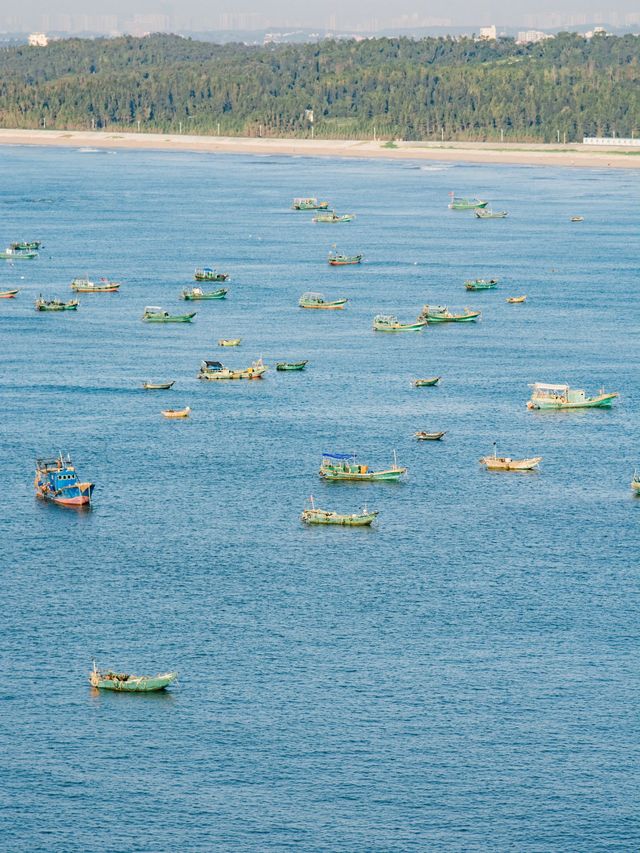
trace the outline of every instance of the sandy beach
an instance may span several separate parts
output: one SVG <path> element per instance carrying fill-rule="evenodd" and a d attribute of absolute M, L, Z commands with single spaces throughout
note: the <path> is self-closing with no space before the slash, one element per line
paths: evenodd
<path fill-rule="evenodd" d="M 575 144 L 474 143 L 466 142 L 397 142 L 395 148 L 387 147 L 379 141 L 290 139 L 202 136 L 154 133 L 122 133 L 118 132 L 0 129 L 0 145 L 38 145 L 82 148 L 127 149 L 139 149 L 263 155 L 280 155 L 322 157 L 355 157 L 506 164 L 541 165 L 588 168 L 640 168 L 640 147 L 629 148 Z"/>

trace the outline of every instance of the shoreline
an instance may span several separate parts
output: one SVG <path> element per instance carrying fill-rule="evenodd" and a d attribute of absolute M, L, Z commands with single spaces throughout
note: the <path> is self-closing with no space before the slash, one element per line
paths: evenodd
<path fill-rule="evenodd" d="M 419 142 L 397 142 L 394 148 L 385 147 L 383 143 L 371 140 L 327 140 L 202 136 L 154 133 L 128 133 L 95 131 L 23 130 L 0 129 L 0 145 L 22 145 L 85 148 L 177 151 L 319 157 L 350 157 L 451 162 L 592 168 L 640 169 L 640 147 L 632 149 L 610 146 L 592 146 L 579 143 L 561 144 L 523 143 Z"/>

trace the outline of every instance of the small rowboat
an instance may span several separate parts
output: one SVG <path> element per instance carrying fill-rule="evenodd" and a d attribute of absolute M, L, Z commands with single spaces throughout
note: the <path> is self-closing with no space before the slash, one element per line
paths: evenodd
<path fill-rule="evenodd" d="M 142 320 L 146 322 L 169 323 L 191 323 L 197 312 L 184 315 L 171 315 L 166 311 L 159 307 L 145 307 Z"/>
<path fill-rule="evenodd" d="M 168 409 L 170 410 L 162 410 L 161 412 L 164 417 L 170 419 L 181 419 L 188 418 L 191 412 L 190 406 L 189 408 L 188 406 L 181 410 Z"/>
<path fill-rule="evenodd" d="M 169 685 L 177 679 L 178 673 L 174 672 L 163 673 L 153 676 L 134 676 L 127 673 L 118 673 L 111 671 L 99 671 L 94 662 L 94 667 L 89 677 L 90 684 L 95 688 L 123 692 L 153 692 L 165 689 Z"/>
<path fill-rule="evenodd" d="M 414 387 L 431 387 L 436 385 L 440 381 L 441 377 L 437 375 L 437 377 L 426 378 L 420 379 L 415 379 L 412 383 Z"/>
<path fill-rule="evenodd" d="M 470 291 L 477 291 L 495 289 L 499 279 L 492 279 L 488 280 L 480 279 L 475 280 L 469 280 L 465 281 L 465 288 Z"/>
<path fill-rule="evenodd" d="M 572 216 L 570 220 L 572 222 L 580 222 L 584 221 L 584 217 L 582 216 Z"/>
<path fill-rule="evenodd" d="M 528 295 L 521 295 L 523 296 L 515 297 L 508 297 L 506 300 L 507 303 L 512 304 L 521 304 L 525 302 L 526 302 L 527 296 Z"/>
<path fill-rule="evenodd" d="M 513 459 L 509 457 L 497 457 L 494 452 L 494 455 L 483 457 L 478 461 L 485 466 L 487 470 L 494 471 L 531 471 L 537 468 L 543 457 L 536 457 L 524 459 Z"/>
<path fill-rule="evenodd" d="M 0 292 L 0 298 L 8 299 L 15 298 L 18 293 L 19 293 L 19 289 L 14 289 L 16 290 L 11 290 Z"/>
<path fill-rule="evenodd" d="M 436 441 L 441 440 L 446 433 L 445 431 L 432 433 L 423 431 L 419 431 L 414 433 L 414 437 L 418 440 L 429 441 Z"/>
<path fill-rule="evenodd" d="M 233 347 L 241 345 L 241 338 L 237 338 L 235 339 L 218 339 L 218 346 L 229 347 Z"/>
<path fill-rule="evenodd" d="M 284 362 L 280 362 L 276 363 L 276 371 L 300 371 L 304 369 L 308 362 L 308 360 L 304 360 L 304 361 L 292 363 Z"/>
<path fill-rule="evenodd" d="M 360 513 L 347 514 L 343 514 L 332 511 L 325 510 L 315 507 L 313 496 L 310 499 L 310 506 L 305 508 L 300 517 L 302 522 L 308 524 L 353 526 L 370 526 L 373 521 L 378 515 L 378 511 L 369 511 L 365 506 Z"/>
<path fill-rule="evenodd" d="M 144 390 L 168 390 L 172 388 L 175 383 L 175 380 L 167 383 L 158 383 L 144 382 L 142 386 Z"/>
<path fill-rule="evenodd" d="M 192 287 L 194 288 L 182 290 L 182 299 L 189 301 L 197 301 L 210 300 L 225 299 L 229 289 L 223 288 L 217 290 L 205 292 L 199 287 Z"/>
<path fill-rule="evenodd" d="M 485 208 L 483 209 L 476 209 L 474 212 L 476 217 L 482 219 L 505 219 L 508 215 L 508 211 L 495 211 Z"/>

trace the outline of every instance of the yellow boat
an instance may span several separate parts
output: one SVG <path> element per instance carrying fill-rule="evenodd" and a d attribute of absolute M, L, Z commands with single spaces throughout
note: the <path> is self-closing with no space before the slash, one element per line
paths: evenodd
<path fill-rule="evenodd" d="M 237 338 L 235 339 L 218 339 L 218 346 L 229 347 L 233 347 L 241 345 L 241 338 Z"/>
<path fill-rule="evenodd" d="M 188 418 L 191 412 L 190 406 L 188 406 L 181 410 L 168 409 L 170 410 L 161 410 L 162 415 L 166 418 L 171 419 L 181 419 Z"/>
<path fill-rule="evenodd" d="M 515 297 L 508 297 L 506 300 L 507 303 L 512 304 L 520 304 L 526 302 L 527 296 L 528 295 L 521 295 L 523 296 Z"/>
<path fill-rule="evenodd" d="M 494 450 L 493 454 L 482 457 L 479 461 L 488 471 L 531 471 L 536 470 L 543 457 L 535 457 L 523 459 L 514 459 L 510 457 L 498 457 L 496 451 L 496 444 L 494 441 Z"/>

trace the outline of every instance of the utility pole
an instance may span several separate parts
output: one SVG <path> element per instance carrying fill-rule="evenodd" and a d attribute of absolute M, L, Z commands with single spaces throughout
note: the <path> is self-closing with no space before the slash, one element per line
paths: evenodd
<path fill-rule="evenodd" d="M 567 145 L 566 144 L 566 132 L 564 132 L 563 137 L 563 144 Z"/>
<path fill-rule="evenodd" d="M 504 142 L 504 131 L 501 127 L 501 142 Z"/>
<path fill-rule="evenodd" d="M 444 142 L 444 127 L 442 127 L 441 130 L 441 141 Z"/>
<path fill-rule="evenodd" d="M 137 120 L 137 127 L 139 133 L 140 131 L 140 124 L 141 124 L 140 120 Z"/>
<path fill-rule="evenodd" d="M 559 144 L 560 140 L 560 132 L 558 128 L 557 133 L 557 141 Z"/>
<path fill-rule="evenodd" d="M 377 140 L 377 129 L 375 125 L 374 124 L 373 131 L 373 141 L 376 142 Z"/>
<path fill-rule="evenodd" d="M 217 125 L 217 135 L 220 136 L 220 123 L 218 120 Z"/>
<path fill-rule="evenodd" d="M 179 133 L 182 134 L 182 121 L 179 121 Z"/>
<path fill-rule="evenodd" d="M 95 118 L 92 118 L 92 124 L 91 126 L 92 130 L 95 130 Z"/>

